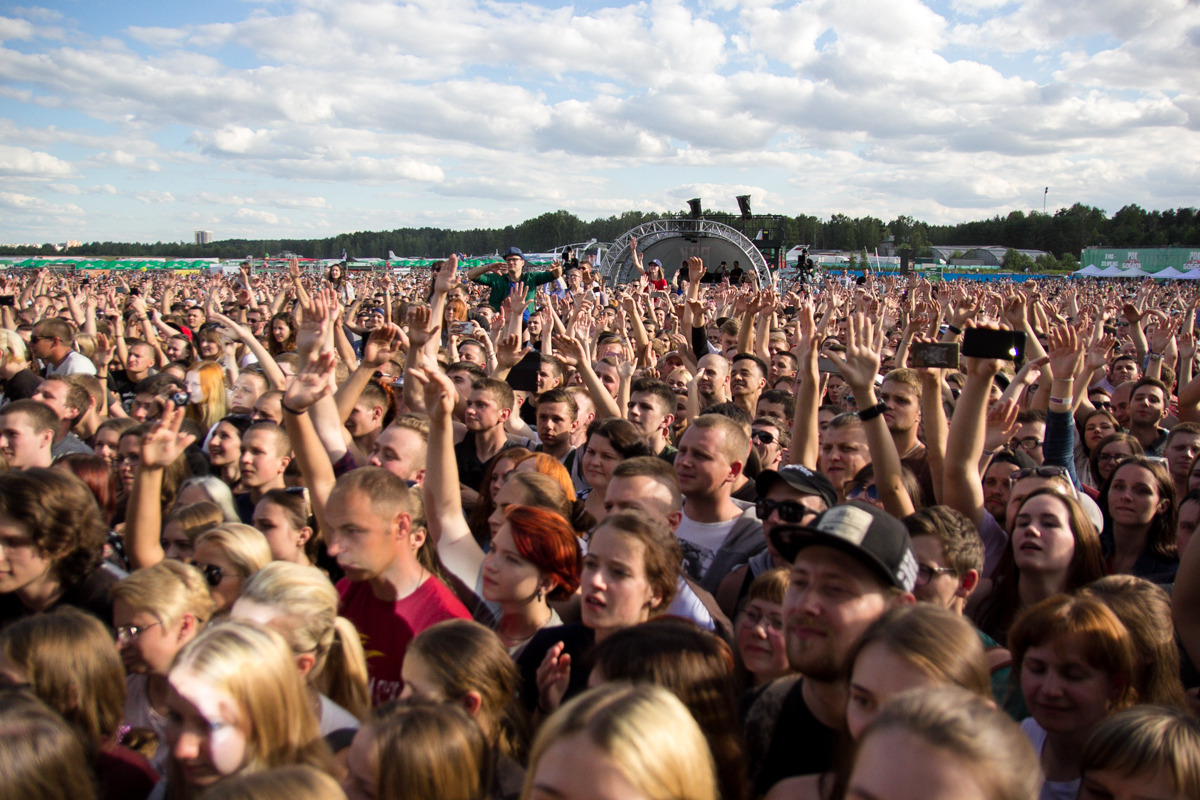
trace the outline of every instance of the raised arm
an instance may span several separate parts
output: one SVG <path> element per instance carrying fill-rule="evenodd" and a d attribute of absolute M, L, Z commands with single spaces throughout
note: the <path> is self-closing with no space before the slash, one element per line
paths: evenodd
<path fill-rule="evenodd" d="M 161 544 L 162 528 L 162 491 L 164 470 L 184 454 L 185 449 L 196 439 L 193 435 L 179 432 L 185 411 L 184 407 L 176 408 L 173 402 L 167 401 L 161 418 L 142 439 L 138 469 L 135 475 L 128 502 L 124 540 L 131 567 L 136 570 L 158 564 L 166 556 Z"/>
<path fill-rule="evenodd" d="M 209 309 L 208 318 L 227 328 L 255 355 L 264 374 L 270 382 L 272 389 L 283 390 L 286 385 L 286 377 L 271 354 L 253 334 L 249 329 L 219 311 L 214 307 Z"/>
<path fill-rule="evenodd" d="M 471 533 L 462 510 L 458 470 L 454 452 L 452 414 L 455 398 L 455 388 L 447 376 L 436 370 L 413 369 L 408 376 L 422 387 L 430 424 L 425 477 L 422 486 L 429 534 L 436 544 L 441 563 L 467 585 L 473 587 L 477 584 L 485 555 Z"/>
<path fill-rule="evenodd" d="M 797 463 L 816 471 L 819 453 L 819 436 L 818 413 L 821 392 L 818 365 L 818 344 L 816 338 L 812 304 L 806 302 L 799 308 L 798 319 L 800 338 L 798 345 L 798 360 L 796 405 L 788 463 Z"/>
<path fill-rule="evenodd" d="M 862 312 L 857 311 L 851 316 L 847 330 L 846 352 L 834 355 L 840 363 L 841 374 L 853 393 L 868 442 L 877 490 L 886 510 L 900 520 L 915 511 L 912 499 L 904 487 L 901 461 L 883 415 L 885 406 L 880 406 L 875 389 L 875 380 L 881 361 L 883 330 L 865 317 Z"/>
<path fill-rule="evenodd" d="M 558 356 L 565 364 L 577 369 L 596 407 L 596 419 L 623 416 L 617 402 L 603 385 L 594 370 L 592 364 L 585 351 L 585 347 L 577 338 L 568 336 L 555 336 L 554 343 Z"/>
<path fill-rule="evenodd" d="M 998 360 L 963 357 L 961 366 L 968 377 L 961 392 L 950 424 L 945 462 L 950 466 L 943 474 L 943 503 L 969 517 L 978 527 L 983 521 L 984 512 L 980 460 L 983 454 L 989 395 L 993 379 L 1001 366 Z M 1015 404 L 1005 403 L 1015 415 Z"/>
<path fill-rule="evenodd" d="M 332 460 L 339 460 L 345 452 L 344 445 L 339 453 L 330 452 L 319 434 L 309 411 L 322 402 L 326 402 L 336 365 L 336 357 L 332 351 L 323 350 L 301 364 L 296 376 L 289 385 L 281 402 L 284 426 L 291 440 L 294 454 L 306 485 L 309 489 L 313 512 L 321 531 L 327 531 L 328 527 L 325 523 L 325 508 L 336 479 L 332 465 Z"/>

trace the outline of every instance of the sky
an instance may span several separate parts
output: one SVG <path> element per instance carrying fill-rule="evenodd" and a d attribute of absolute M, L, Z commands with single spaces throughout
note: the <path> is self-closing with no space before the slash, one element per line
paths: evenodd
<path fill-rule="evenodd" d="M 499 227 L 562 208 L 587 220 L 631 210 L 670 212 L 698 195 L 709 209 L 737 212 L 736 195 L 750 194 L 755 213 L 899 216 L 943 224 L 1084 202 L 1112 212 L 1131 202 L 1153 210 L 1196 205 L 1200 186 L 1200 0 L 887 0 L 556 2 L 333 0 L 63 0 L 36 6 L 0 2 L 0 243 L 82 241 L 191 241 L 195 228 L 211 230 L 216 238 L 324 237 L 344 232 L 426 226 L 456 228 Z"/>

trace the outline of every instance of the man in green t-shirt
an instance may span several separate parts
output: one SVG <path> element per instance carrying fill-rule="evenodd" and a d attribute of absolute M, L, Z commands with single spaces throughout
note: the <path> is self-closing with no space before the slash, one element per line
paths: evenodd
<path fill-rule="evenodd" d="M 528 305 L 534 298 L 536 286 L 554 281 L 561 276 L 561 264 L 555 262 L 548 271 L 523 273 L 525 262 L 522 251 L 515 247 L 510 247 L 504 257 L 504 261 L 474 267 L 466 271 L 466 277 L 472 281 L 490 287 L 489 305 L 498 312 L 504 300 L 509 294 L 512 284 L 523 281 L 527 287 L 526 301 Z"/>

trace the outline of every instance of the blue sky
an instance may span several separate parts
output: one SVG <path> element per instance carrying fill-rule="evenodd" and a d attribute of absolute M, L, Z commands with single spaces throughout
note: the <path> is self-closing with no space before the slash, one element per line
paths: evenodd
<path fill-rule="evenodd" d="M 188 241 L 197 227 L 218 237 L 319 237 L 347 231 L 430 225 L 461 228 L 501 226 L 562 207 L 586 219 L 630 210 L 677 211 L 696 195 L 710 208 L 733 211 L 739 194 L 751 194 L 755 212 L 911 216 L 935 222 L 953 222 L 1039 208 L 1047 185 L 1049 210 L 1080 201 L 1113 211 L 1131 201 L 1151 209 L 1197 205 L 1200 167 L 1200 3 L 1183 0 L 935 0 L 745 0 L 544 3 L 359 0 L 217 0 L 205 3 L 80 0 L 20 6 L 0 2 L 0 243 L 88 240 Z"/>

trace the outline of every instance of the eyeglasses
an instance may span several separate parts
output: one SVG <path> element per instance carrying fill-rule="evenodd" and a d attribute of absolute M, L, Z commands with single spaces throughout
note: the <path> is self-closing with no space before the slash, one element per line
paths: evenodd
<path fill-rule="evenodd" d="M 1112 462 L 1119 463 L 1133 457 L 1131 454 L 1121 453 L 1117 453 L 1101 452 L 1097 457 L 1097 462 Z"/>
<path fill-rule="evenodd" d="M 1041 440 L 1036 437 L 1027 437 L 1019 439 L 1015 438 L 1009 441 L 1010 446 L 1014 447 L 1018 446 L 1028 451 L 1035 450 L 1043 444 L 1042 440 Z"/>
<path fill-rule="evenodd" d="M 121 642 L 138 638 L 144 632 L 163 623 L 156 622 L 148 625 L 135 625 L 121 626 L 117 628 L 117 641 Z"/>
<path fill-rule="evenodd" d="M 877 485 L 873 484 L 868 485 L 858 484 L 853 484 L 847 494 L 847 499 L 860 499 L 865 496 L 869 500 L 873 502 L 881 501 Z"/>
<path fill-rule="evenodd" d="M 751 438 L 755 441 L 759 442 L 765 445 L 769 445 L 775 442 L 776 440 L 775 436 L 768 431 L 758 430 L 752 432 Z"/>
<path fill-rule="evenodd" d="M 782 619 L 765 614 L 763 614 L 756 609 L 748 609 L 743 612 L 742 621 L 752 629 L 762 625 L 770 632 L 780 633 L 783 629 L 783 624 Z"/>
<path fill-rule="evenodd" d="M 777 512 L 780 520 L 785 523 L 794 524 L 802 524 L 812 516 L 815 516 L 818 512 L 800 503 L 793 501 L 774 501 L 760 498 L 756 503 L 756 513 L 760 522 L 768 519 L 772 513 Z"/>
<path fill-rule="evenodd" d="M 943 567 L 936 567 L 925 564 L 919 564 L 917 571 L 916 586 L 924 586 L 928 584 L 937 577 L 943 574 L 957 574 L 953 568 Z"/>
<path fill-rule="evenodd" d="M 216 587 L 222 582 L 224 575 L 223 569 L 217 565 L 205 564 L 195 561 L 191 564 L 201 571 L 207 583 L 211 587 Z"/>
<path fill-rule="evenodd" d="M 1059 465 L 1044 465 L 1042 466 L 1026 468 L 1018 470 L 1010 474 L 1009 479 L 1010 485 L 1028 477 L 1035 476 L 1045 478 L 1066 478 L 1069 474 L 1067 468 Z"/>

